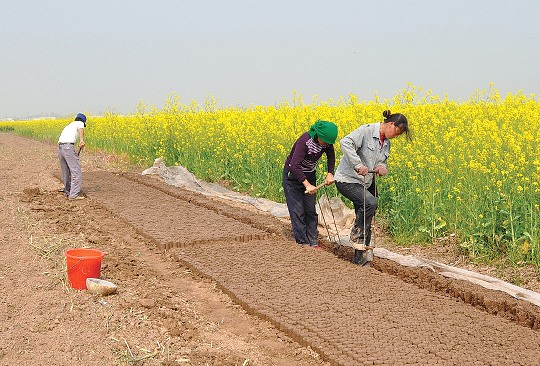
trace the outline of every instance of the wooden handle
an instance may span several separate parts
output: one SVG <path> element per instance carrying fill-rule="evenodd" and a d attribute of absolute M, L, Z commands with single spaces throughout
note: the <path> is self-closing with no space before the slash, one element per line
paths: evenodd
<path fill-rule="evenodd" d="M 326 185 L 326 183 L 324 182 L 315 187 L 315 189 L 316 191 Z M 306 194 L 309 192 L 306 190 L 305 193 Z"/>

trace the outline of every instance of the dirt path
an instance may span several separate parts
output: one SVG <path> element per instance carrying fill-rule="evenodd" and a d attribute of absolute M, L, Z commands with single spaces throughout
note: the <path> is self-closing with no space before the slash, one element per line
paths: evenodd
<path fill-rule="evenodd" d="M 99 186 L 87 186 L 90 200 L 71 202 L 55 191 L 62 186 L 54 176 L 58 170 L 56 147 L 0 132 L 0 222 L 2 227 L 0 242 L 0 365 L 216 365 L 327 365 L 317 354 L 293 341 L 266 321 L 247 314 L 239 305 L 235 304 L 210 280 L 202 278 L 157 249 L 155 240 L 140 234 L 143 230 L 130 226 L 92 199 Z M 69 290 L 64 284 L 64 249 L 83 246 L 96 247 L 108 253 L 103 262 L 101 276 L 119 285 L 119 294 L 100 299 L 82 291 Z M 83 155 L 83 169 L 109 169 L 108 158 Z M 122 195 L 129 198 L 131 191 L 124 189 Z M 149 203 L 154 197 L 147 197 Z"/>
<path fill-rule="evenodd" d="M 333 253 L 298 247 L 285 236 L 287 229 L 275 219 L 163 184 L 155 179 L 128 173 L 114 174 L 104 160 L 92 155 L 83 156 L 84 186 L 90 199 L 72 203 L 55 191 L 61 185 L 53 175 L 58 171 L 55 147 L 0 132 L 0 193 L 2 233 L 0 241 L 0 365 L 28 364 L 139 365 L 347 365 L 377 364 L 396 365 L 438 364 L 445 365 L 530 365 L 540 358 L 540 311 L 534 306 L 498 292 L 485 290 L 464 282 L 445 279 L 426 270 L 402 268 L 385 260 L 376 260 L 372 269 L 357 267 L 342 259 L 348 252 Z M 117 283 L 120 293 L 101 299 L 82 291 L 69 290 L 65 285 L 64 248 L 94 246 L 108 253 L 103 262 L 101 277 Z"/>

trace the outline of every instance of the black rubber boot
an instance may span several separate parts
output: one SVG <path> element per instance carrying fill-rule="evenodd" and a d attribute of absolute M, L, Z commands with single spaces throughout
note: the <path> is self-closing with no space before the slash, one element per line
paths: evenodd
<path fill-rule="evenodd" d="M 362 252 L 364 251 L 354 249 L 354 256 L 352 262 L 354 264 L 359 264 L 361 262 L 363 255 L 362 257 Z"/>
<path fill-rule="evenodd" d="M 352 229 L 351 230 L 350 235 L 349 237 L 351 242 L 360 243 L 362 243 L 363 239 L 364 239 L 363 232 L 359 227 L 355 226 L 354 225 Z"/>
<path fill-rule="evenodd" d="M 354 264 L 356 264 L 360 266 L 369 266 L 370 264 L 366 257 L 367 257 L 367 251 L 363 250 L 356 250 L 355 248 L 354 252 L 354 256 L 352 262 Z"/>

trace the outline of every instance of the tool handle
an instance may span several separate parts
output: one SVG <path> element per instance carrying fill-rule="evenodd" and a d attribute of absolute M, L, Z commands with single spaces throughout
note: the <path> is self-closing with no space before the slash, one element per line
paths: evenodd
<path fill-rule="evenodd" d="M 368 170 L 368 173 L 378 173 L 378 171 L 374 170 Z"/>
<path fill-rule="evenodd" d="M 375 246 L 370 246 L 366 245 L 365 244 L 364 249 L 356 249 L 355 247 L 355 250 L 360 250 L 364 251 L 371 250 L 375 249 Z M 353 247 L 354 249 L 354 244 Z"/>
<path fill-rule="evenodd" d="M 79 156 L 81 152 L 84 147 L 84 145 L 80 147 L 79 147 L 77 152 L 77 156 Z"/>
<path fill-rule="evenodd" d="M 315 189 L 316 191 L 326 185 L 326 183 L 324 182 L 320 184 L 315 187 L 317 189 Z M 307 194 L 309 192 L 306 190 L 307 191 L 303 192 Z"/>

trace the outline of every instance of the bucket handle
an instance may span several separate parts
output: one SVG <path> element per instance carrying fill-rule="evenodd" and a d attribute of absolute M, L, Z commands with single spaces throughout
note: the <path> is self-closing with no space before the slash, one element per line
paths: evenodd
<path fill-rule="evenodd" d="M 74 268 L 85 258 L 79 258 L 79 259 L 74 265 L 67 269 L 67 272 L 71 271 Z"/>

